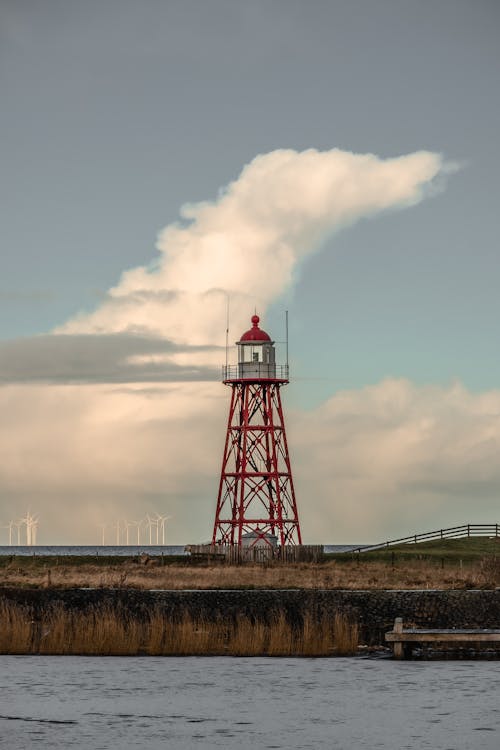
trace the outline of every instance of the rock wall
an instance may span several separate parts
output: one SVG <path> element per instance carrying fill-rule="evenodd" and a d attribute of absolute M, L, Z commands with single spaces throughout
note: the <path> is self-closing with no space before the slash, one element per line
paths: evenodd
<path fill-rule="evenodd" d="M 2 589 L 0 599 L 8 599 L 32 608 L 35 619 L 43 616 L 43 610 L 62 603 L 65 608 L 81 610 L 105 606 L 123 612 L 124 616 L 145 617 L 154 609 L 158 608 L 168 616 L 176 618 L 188 613 L 192 618 L 223 619 L 245 615 L 253 619 L 266 621 L 277 613 L 284 612 L 290 622 L 300 622 L 305 612 L 311 612 L 319 619 L 325 616 L 330 617 L 339 611 L 349 613 L 359 622 L 362 642 L 372 645 L 384 644 L 384 633 L 392 628 L 395 616 L 403 617 L 405 625 L 451 628 L 500 628 L 500 590 L 395 591 L 385 590 L 363 591 L 331 590 L 209 590 L 187 591 L 148 591 L 129 589 Z"/>

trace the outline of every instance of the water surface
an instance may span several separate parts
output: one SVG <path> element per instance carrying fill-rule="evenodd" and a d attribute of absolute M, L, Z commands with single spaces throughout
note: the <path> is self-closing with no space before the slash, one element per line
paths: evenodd
<path fill-rule="evenodd" d="M 201 657 L 186 658 L 1 656 L 0 661 L 0 747 L 15 750 L 30 748 L 80 748 L 84 750 L 109 750 L 130 748 L 190 750 L 194 748 L 237 748 L 243 750 L 258 748 L 327 748 L 347 750 L 362 748 L 457 750 L 497 750 L 500 746 L 500 672 L 498 662 L 470 661 L 397 662 L 387 659 L 321 659 Z"/>

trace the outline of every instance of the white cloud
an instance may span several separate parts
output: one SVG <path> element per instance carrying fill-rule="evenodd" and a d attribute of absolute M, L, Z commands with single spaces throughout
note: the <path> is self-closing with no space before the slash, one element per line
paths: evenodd
<path fill-rule="evenodd" d="M 236 331 L 243 330 L 255 305 L 261 313 L 290 286 L 299 262 L 318 249 L 325 238 L 344 226 L 387 209 L 399 208 L 418 203 L 447 167 L 440 155 L 424 151 L 396 158 L 383 160 L 372 154 L 362 155 L 336 150 L 321 152 L 311 149 L 300 153 L 292 150 L 279 150 L 257 157 L 245 167 L 239 177 L 224 189 L 216 201 L 184 206 L 182 213 L 185 222 L 167 227 L 160 235 L 158 243 L 159 257 L 150 267 L 140 267 L 125 272 L 118 285 L 110 290 L 107 301 L 91 314 L 82 314 L 59 328 L 64 333 L 104 333 L 129 331 L 150 332 L 180 344 L 222 344 L 224 336 L 227 294 L 231 299 L 232 323 Z"/>
<path fill-rule="evenodd" d="M 338 393 L 314 412 L 297 414 L 294 423 L 297 445 L 295 464 L 301 492 L 308 497 L 308 487 L 315 487 L 314 500 L 308 505 L 310 533 L 317 536 L 320 527 L 329 527 L 333 536 L 341 540 L 365 541 L 470 522 L 497 522 L 500 484 L 500 466 L 497 459 L 500 447 L 500 391 L 477 394 L 469 393 L 459 382 L 448 386 L 417 386 L 408 381 L 391 379 L 362 389 Z"/>
<path fill-rule="evenodd" d="M 203 525 L 197 526 L 198 517 L 203 517 L 204 504 L 211 505 L 218 455 L 214 434 L 223 434 L 225 414 L 225 394 L 221 384 L 181 383 L 155 387 L 135 385 L 121 388 L 98 385 L 5 386 L 0 389 L 0 405 L 3 415 L 0 437 L 2 514 L 4 523 L 30 506 L 41 515 L 40 540 L 54 542 L 58 539 L 85 542 L 97 542 L 97 524 L 125 517 L 136 518 L 147 512 L 167 510 L 174 515 L 181 541 L 206 532 Z"/>

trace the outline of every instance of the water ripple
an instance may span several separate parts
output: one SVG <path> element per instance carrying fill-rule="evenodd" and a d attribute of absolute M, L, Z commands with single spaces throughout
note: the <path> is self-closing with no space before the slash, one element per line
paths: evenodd
<path fill-rule="evenodd" d="M 379 749 L 386 750 L 468 750 L 480 746 L 482 750 L 497 750 L 500 745 L 499 677 L 496 662 L 395 662 L 391 660 L 347 659 L 291 659 L 214 657 L 186 658 L 13 657 L 3 656 L 0 677 L 0 691 L 3 714 L 0 718 L 0 745 L 12 750 L 22 750 L 31 745 L 44 749 L 108 750 L 115 747 L 150 750 L 171 746 L 179 750 L 202 748 L 250 750 L 258 746 L 272 750 L 323 750 Z"/>

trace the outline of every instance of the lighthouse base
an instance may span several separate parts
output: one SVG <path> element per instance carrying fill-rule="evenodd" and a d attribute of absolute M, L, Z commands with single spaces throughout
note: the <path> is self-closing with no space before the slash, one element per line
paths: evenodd
<path fill-rule="evenodd" d="M 301 535 L 287 443 L 280 391 L 283 382 L 262 380 L 248 381 L 237 380 L 228 382 L 232 391 L 212 541 L 214 545 L 237 545 L 252 548 L 256 546 L 282 547 L 301 544 Z"/>

